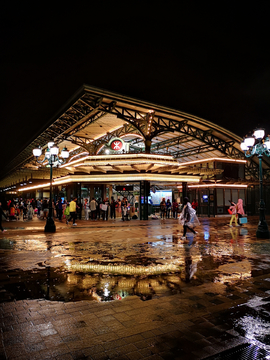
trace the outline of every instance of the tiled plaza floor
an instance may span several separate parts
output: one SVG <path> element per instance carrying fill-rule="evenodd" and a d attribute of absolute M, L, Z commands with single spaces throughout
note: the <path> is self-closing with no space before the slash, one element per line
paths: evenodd
<path fill-rule="evenodd" d="M 197 237 L 189 233 L 186 241 L 181 240 L 182 229 L 176 219 L 120 222 L 122 221 L 78 221 L 77 228 L 56 221 L 57 232 L 53 234 L 43 233 L 44 222 L 37 219 L 27 222 L 2 222 L 7 232 L 0 234 L 0 323 L 1 328 L 0 359 L 55 359 L 59 360 L 70 359 L 204 359 L 242 344 L 253 344 L 264 351 L 264 359 L 270 358 L 270 255 L 270 241 L 255 239 L 258 218 L 250 218 L 247 226 L 229 228 L 229 217 L 216 218 L 202 218 Z"/>

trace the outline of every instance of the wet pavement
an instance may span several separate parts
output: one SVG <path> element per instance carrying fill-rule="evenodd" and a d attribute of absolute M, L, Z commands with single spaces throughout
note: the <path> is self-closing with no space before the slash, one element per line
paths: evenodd
<path fill-rule="evenodd" d="M 1 328 L 0 359 L 219 359 L 240 359 L 239 349 L 246 351 L 245 359 L 270 359 L 270 240 L 259 240 L 255 237 L 258 219 L 251 217 L 245 226 L 229 228 L 229 217 L 201 218 L 197 237 L 188 232 L 186 241 L 181 240 L 182 228 L 175 219 L 122 222 L 119 218 L 115 221 L 78 221 L 77 228 L 56 221 L 57 232 L 53 234 L 44 234 L 44 221 L 36 219 L 28 222 L 2 222 L 7 232 L 0 234 L 0 306 Z"/>

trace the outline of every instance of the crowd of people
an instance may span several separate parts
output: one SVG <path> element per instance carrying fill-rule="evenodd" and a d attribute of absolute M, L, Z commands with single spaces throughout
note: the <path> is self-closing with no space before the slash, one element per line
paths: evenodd
<path fill-rule="evenodd" d="M 90 217 L 94 221 L 101 219 L 106 221 L 110 215 L 111 220 L 116 220 L 116 211 L 120 212 L 123 221 L 130 220 L 130 212 L 131 206 L 126 197 L 121 200 L 120 199 L 116 200 L 111 196 L 111 201 L 107 198 L 102 201 L 100 199 L 96 200 L 94 196 L 90 202 L 86 198 L 84 201 L 84 208 L 85 220 L 89 220 Z"/>
<path fill-rule="evenodd" d="M 1 208 L 4 215 L 8 220 L 12 221 L 21 220 L 19 219 L 26 220 L 31 220 L 37 210 L 35 210 L 37 206 L 37 202 L 33 199 L 29 200 L 23 199 L 25 200 L 22 199 L 18 200 L 9 200 L 6 205 L 7 206 L 2 206 L 2 204 L 1 203 Z"/>
<path fill-rule="evenodd" d="M 101 220 L 107 221 L 110 215 L 111 220 L 116 220 L 116 210 L 124 222 L 130 220 L 131 213 L 130 212 L 131 206 L 126 197 L 121 200 L 120 199 L 116 200 L 112 196 L 110 202 L 108 198 L 104 199 L 104 200 L 92 198 L 92 200 L 85 199 L 83 203 L 74 198 L 69 202 L 60 197 L 56 201 L 52 200 L 52 216 L 61 222 L 65 221 L 68 225 L 72 221 L 73 226 L 77 226 L 76 219 L 82 219 L 94 221 Z M 21 220 L 25 221 L 32 220 L 34 216 L 35 216 L 41 220 L 45 220 L 48 218 L 50 209 L 49 199 L 46 198 L 42 199 L 19 199 L 9 200 L 4 206 L 0 205 L 1 221 L 3 216 L 10 221 L 17 221 Z"/>
<path fill-rule="evenodd" d="M 110 202 L 108 198 L 103 200 L 94 198 L 90 201 L 86 198 L 83 203 L 74 198 L 69 202 L 60 197 L 56 201 L 52 201 L 52 206 L 50 211 L 49 199 L 25 199 L 9 200 L 4 208 L 0 205 L 0 229 L 3 233 L 5 231 L 2 226 L 2 216 L 11 221 L 16 221 L 21 220 L 25 221 L 32 220 L 34 216 L 42 220 L 46 220 L 50 215 L 62 222 L 63 218 L 67 225 L 71 221 L 73 226 L 77 226 L 76 219 L 82 219 L 82 214 L 84 214 L 84 219 L 94 221 L 101 220 L 106 221 L 110 215 L 111 220 L 115 220 L 117 210 L 123 222 L 130 220 L 131 214 L 130 210 L 131 206 L 126 197 L 116 200 L 112 196 Z M 160 204 L 160 219 L 171 218 L 178 219 L 183 226 L 183 234 L 182 239 L 186 239 L 187 229 L 196 235 L 195 227 L 200 224 L 196 213 L 198 204 L 195 198 L 190 204 L 188 197 L 184 197 L 183 204 L 178 204 L 175 200 L 171 203 L 170 199 L 163 198 Z M 229 209 L 231 216 L 229 225 L 231 228 L 234 221 L 235 226 L 242 226 L 241 219 L 244 215 L 243 203 L 243 199 L 238 199 L 237 203 L 230 201 L 231 205 Z"/>

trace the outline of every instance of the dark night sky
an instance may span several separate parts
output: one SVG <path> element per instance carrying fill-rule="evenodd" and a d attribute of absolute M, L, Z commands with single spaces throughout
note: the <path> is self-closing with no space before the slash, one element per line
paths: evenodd
<path fill-rule="evenodd" d="M 241 2 L 242 6 L 229 1 L 187 2 L 151 1 L 138 7 L 138 2 L 99 2 L 85 6 L 85 2 L 76 2 L 50 6 L 50 2 L 39 3 L 39 7 L 31 7 L 24 2 L 17 1 L 2 5 L 1 18 L 1 140 L 0 144 L 1 158 L 1 167 L 14 157 L 53 116 L 83 83 L 170 107 L 199 116 L 231 130 L 239 136 L 243 136 L 258 126 L 263 126 L 270 133 L 270 65 L 269 52 L 270 26 L 267 2 Z"/>

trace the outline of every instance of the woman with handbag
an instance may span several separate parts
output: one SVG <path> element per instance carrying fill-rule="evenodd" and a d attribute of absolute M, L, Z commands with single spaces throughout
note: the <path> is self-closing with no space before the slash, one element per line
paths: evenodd
<path fill-rule="evenodd" d="M 245 214 L 243 207 L 243 201 L 242 199 L 238 199 L 237 206 L 236 204 L 237 208 L 238 221 L 238 225 L 242 226 L 242 222 L 241 224 L 240 220 Z"/>

